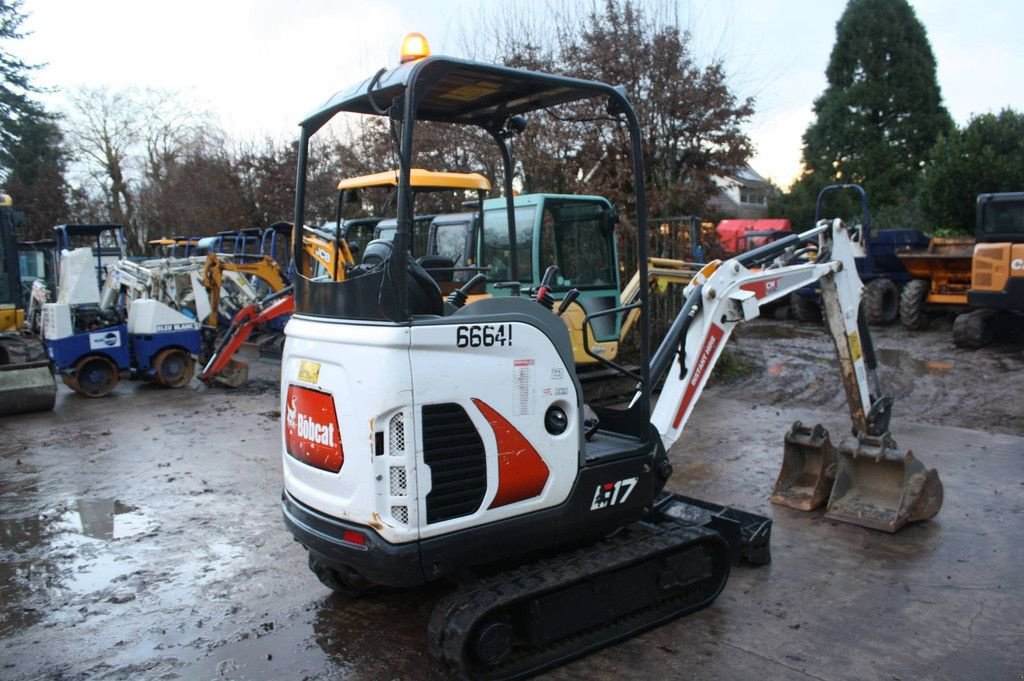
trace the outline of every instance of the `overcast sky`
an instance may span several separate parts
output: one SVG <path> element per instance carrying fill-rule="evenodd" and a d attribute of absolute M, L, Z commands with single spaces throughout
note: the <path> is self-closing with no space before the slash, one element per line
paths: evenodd
<path fill-rule="evenodd" d="M 31 15 L 22 27 L 33 34 L 7 46 L 26 61 L 47 64 L 33 76 L 36 83 L 58 89 L 47 101 L 53 108 L 61 108 L 61 93 L 81 86 L 152 87 L 181 92 L 192 106 L 213 111 L 229 134 L 242 138 L 270 136 L 281 139 L 297 137 L 297 121 L 334 92 L 368 76 L 382 66 L 395 64 L 402 35 L 413 30 L 426 33 L 434 52 L 462 56 L 465 34 L 478 14 L 498 5 L 492 0 L 186 0 L 159 3 L 148 0 L 25 0 L 23 10 Z M 717 57 L 725 61 L 733 89 L 739 96 L 755 96 L 757 112 L 747 128 L 758 150 L 751 165 L 785 187 L 799 171 L 801 135 L 812 118 L 812 102 L 825 88 L 824 72 L 845 1 L 835 0 L 694 0 L 679 3 L 682 21 L 693 33 L 695 51 L 702 63 Z M 933 45 L 944 102 L 958 124 L 965 124 L 972 114 L 992 112 L 1008 107 L 1024 112 L 1024 53 L 1019 32 L 1024 24 L 1024 3 L 1019 0 L 910 0 Z M 546 0 L 520 1 L 514 7 L 543 14 L 549 4 Z"/>

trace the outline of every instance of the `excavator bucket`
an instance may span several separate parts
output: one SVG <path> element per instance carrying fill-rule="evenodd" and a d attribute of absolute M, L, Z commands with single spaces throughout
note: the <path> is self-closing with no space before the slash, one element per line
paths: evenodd
<path fill-rule="evenodd" d="M 809 429 L 798 421 L 794 423 L 785 437 L 785 441 L 782 466 L 771 497 L 773 503 L 804 511 L 812 510 L 824 504 L 830 493 L 836 472 L 836 451 L 830 440 L 828 432 L 819 424 Z"/>
<path fill-rule="evenodd" d="M 52 410 L 56 399 L 56 383 L 47 361 L 34 362 L 4 365 L 0 366 L 0 416 Z"/>
<path fill-rule="evenodd" d="M 229 388 L 239 388 L 246 385 L 248 377 L 249 364 L 241 360 L 230 359 L 220 370 L 208 380 L 218 385 Z"/>
<path fill-rule="evenodd" d="M 909 450 L 899 451 L 883 439 L 866 438 L 854 444 L 843 443 L 839 446 L 835 482 L 825 517 L 888 532 L 895 532 L 908 522 L 926 520 L 937 514 L 943 502 L 943 486 L 935 469 L 927 469 Z"/>

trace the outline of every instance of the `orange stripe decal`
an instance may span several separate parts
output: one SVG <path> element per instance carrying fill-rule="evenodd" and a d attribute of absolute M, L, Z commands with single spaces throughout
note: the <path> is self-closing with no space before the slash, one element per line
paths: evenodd
<path fill-rule="evenodd" d="M 474 398 L 472 400 L 493 430 L 498 445 L 498 490 L 489 508 L 495 508 L 538 496 L 543 490 L 549 475 L 549 469 L 537 452 L 524 436 L 508 421 L 495 410 L 481 400 Z"/>

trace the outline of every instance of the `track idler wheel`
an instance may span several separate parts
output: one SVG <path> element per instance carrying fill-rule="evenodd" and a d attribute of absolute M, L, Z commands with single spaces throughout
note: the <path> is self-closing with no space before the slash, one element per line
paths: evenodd
<path fill-rule="evenodd" d="M 107 396 L 116 386 L 119 379 L 119 373 L 117 367 L 111 359 L 105 356 L 95 355 L 82 358 L 75 365 L 72 376 L 65 378 L 65 383 L 79 394 L 91 398 Z"/>
<path fill-rule="evenodd" d="M 771 502 L 798 510 L 809 511 L 823 505 L 828 498 L 836 475 L 836 452 L 829 437 L 828 431 L 819 424 L 807 429 L 799 420 L 793 424 L 785 439 L 782 465 L 772 493 Z"/>
<path fill-rule="evenodd" d="M 480 625 L 473 634 L 470 643 L 472 653 L 474 657 L 485 668 L 496 667 L 504 662 L 512 651 L 514 631 L 510 623 L 501 619 L 491 619 Z"/>
<path fill-rule="evenodd" d="M 171 388 L 177 388 L 188 384 L 194 374 L 194 360 L 190 354 L 179 348 L 168 348 L 161 351 L 155 356 L 153 364 L 154 372 L 154 380 L 159 384 Z"/>

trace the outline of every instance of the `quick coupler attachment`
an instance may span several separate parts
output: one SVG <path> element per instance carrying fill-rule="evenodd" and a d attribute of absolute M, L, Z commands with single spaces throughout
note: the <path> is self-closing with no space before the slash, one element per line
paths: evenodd
<path fill-rule="evenodd" d="M 819 424 L 809 429 L 797 420 L 786 434 L 782 465 L 772 493 L 771 502 L 798 510 L 808 511 L 819 507 L 829 498 L 836 475 L 836 451 L 825 428 Z"/>
<path fill-rule="evenodd" d="M 863 436 L 851 443 L 845 442 L 839 445 L 835 480 L 825 517 L 887 532 L 895 532 L 908 522 L 926 520 L 937 514 L 943 502 L 943 486 L 935 469 L 928 469 L 908 450 L 899 450 L 888 436 L 875 437 Z"/>

